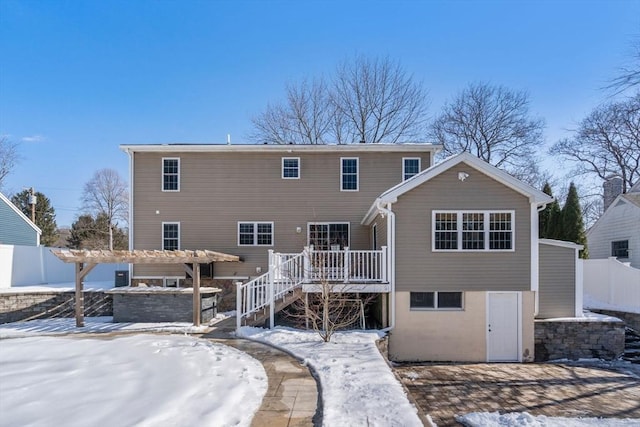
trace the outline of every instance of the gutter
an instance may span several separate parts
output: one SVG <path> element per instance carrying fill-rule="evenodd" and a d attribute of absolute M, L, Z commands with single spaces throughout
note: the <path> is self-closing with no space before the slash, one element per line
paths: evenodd
<path fill-rule="evenodd" d="M 383 201 L 379 200 L 376 203 L 376 207 L 379 213 L 388 215 L 387 237 L 388 255 L 388 269 L 387 273 L 391 287 L 390 296 L 390 323 L 389 327 L 382 329 L 381 332 L 389 332 L 395 328 L 396 313 L 395 306 L 396 297 L 395 290 L 395 214 L 391 209 L 392 204 L 388 202 L 387 207 L 383 207 Z"/>

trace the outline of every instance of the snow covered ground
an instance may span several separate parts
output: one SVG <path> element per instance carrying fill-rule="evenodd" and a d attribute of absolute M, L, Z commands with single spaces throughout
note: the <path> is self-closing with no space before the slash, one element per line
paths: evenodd
<path fill-rule="evenodd" d="M 16 286 L 5 288 L 0 288 L 0 293 L 22 293 L 45 292 L 58 292 L 75 291 L 75 282 L 61 282 L 59 283 L 49 283 L 40 285 Z M 83 290 L 87 291 L 112 289 L 114 286 L 114 280 L 109 280 L 107 281 L 96 281 L 84 282 Z"/>
<path fill-rule="evenodd" d="M 140 334 L 111 339 L 44 337 L 33 337 L 1 340 L 0 352 L 0 427 L 27 426 L 35 427 L 62 426 L 72 427 L 99 426 L 248 426 L 267 389 L 266 373 L 259 362 L 245 354 L 230 347 L 195 338 L 173 335 L 148 335 Z"/>
<path fill-rule="evenodd" d="M 207 325 L 196 327 L 189 323 L 184 322 L 162 323 L 113 323 L 113 317 L 85 317 L 85 326 L 80 328 L 75 327 L 75 318 L 39 319 L 30 321 L 9 323 L 0 325 L 0 338 L 23 337 L 37 335 L 55 335 L 83 333 L 135 332 L 161 332 L 184 333 L 202 333 L 209 329 Z M 234 314 L 230 313 L 219 313 L 208 325 L 212 325 Z"/>
<path fill-rule="evenodd" d="M 522 413 L 515 413 L 501 414 L 494 412 L 492 413 L 473 413 L 462 416 L 456 418 L 456 420 L 468 427 L 638 427 L 639 420 L 584 418 L 574 418 L 534 416 L 526 412 Z"/>
<path fill-rule="evenodd" d="M 0 325 L 0 338 L 5 338 L 0 343 L 0 427 L 22 425 L 39 426 L 62 425 L 68 426 L 107 425 L 163 426 L 170 425 L 209 426 L 248 425 L 267 389 L 266 373 L 259 362 L 234 349 L 204 340 L 176 335 L 150 335 L 144 333 L 159 332 L 188 333 L 204 331 L 187 323 L 112 323 L 112 317 L 86 318 L 85 328 L 75 328 L 75 319 L 47 319 Z M 240 335 L 277 346 L 295 355 L 314 368 L 322 385 L 323 423 L 327 426 L 422 426 L 416 411 L 374 343 L 383 334 L 373 331 L 338 332 L 329 343 L 324 343 L 316 333 L 280 327 L 273 330 L 243 327 Z M 458 418 L 467 426 L 553 427 L 640 426 L 640 420 L 585 419 L 533 416 L 527 413 L 472 413 Z M 630 363 L 585 360 L 569 363 L 627 371 Z M 141 332 L 116 338 L 60 337 L 54 335 L 77 333 Z M 233 313 L 223 313 L 219 320 Z"/>
<path fill-rule="evenodd" d="M 290 352 L 312 366 L 318 374 L 322 390 L 323 412 L 323 422 L 325 426 L 400 426 L 404 427 L 422 426 L 415 407 L 409 402 L 404 391 L 376 347 L 375 341 L 381 337 L 381 333 L 369 331 L 353 331 L 336 333 L 330 343 L 324 343 L 316 333 L 280 327 L 270 330 L 247 327 L 243 327 L 240 332 L 242 336 L 269 343 Z"/>

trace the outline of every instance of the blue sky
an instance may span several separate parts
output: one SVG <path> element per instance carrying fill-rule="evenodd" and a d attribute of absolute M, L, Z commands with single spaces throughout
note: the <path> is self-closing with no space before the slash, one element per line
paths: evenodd
<path fill-rule="evenodd" d="M 229 133 L 233 143 L 247 142 L 252 117 L 283 95 L 285 82 L 331 73 L 337 63 L 354 55 L 387 56 L 397 61 L 429 90 L 431 100 L 430 115 L 437 115 L 445 101 L 472 81 L 487 81 L 530 92 L 532 113 L 545 119 L 547 145 L 562 137 L 607 96 L 601 89 L 630 58 L 632 41 L 640 36 L 640 1 L 450 1 L 78 1 L 28 1 L 0 0 L 0 133 L 19 143 L 22 161 L 7 179 L 4 191 L 11 193 L 32 186 L 52 199 L 59 225 L 70 225 L 79 211 L 82 188 L 96 170 L 109 166 L 128 179 L 128 161 L 118 144 L 187 142 L 192 143 L 224 143 Z"/>

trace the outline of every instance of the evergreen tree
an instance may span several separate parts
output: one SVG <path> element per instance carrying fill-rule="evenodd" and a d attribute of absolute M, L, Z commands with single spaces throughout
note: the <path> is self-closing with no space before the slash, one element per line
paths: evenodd
<path fill-rule="evenodd" d="M 58 237 L 57 226 L 55 218 L 55 211 L 51 204 L 50 199 L 40 192 L 35 192 L 36 199 L 35 214 L 35 223 L 42 231 L 40 243 L 45 246 L 51 246 L 56 242 Z M 14 195 L 11 200 L 14 204 L 19 209 L 31 220 L 31 206 L 29 203 L 30 190 L 24 190 Z"/>
<path fill-rule="evenodd" d="M 107 214 L 100 214 L 95 218 L 89 214 L 79 216 L 72 226 L 68 243 L 71 248 L 80 249 L 109 249 L 109 226 L 110 222 Z M 128 245 L 128 238 L 125 232 L 116 226 L 113 226 L 113 249 L 127 249 Z"/>
<path fill-rule="evenodd" d="M 562 240 L 563 236 L 562 217 L 562 213 L 558 201 L 554 200 L 551 204 L 547 206 L 546 211 L 548 208 L 548 217 L 544 236 L 545 238 Z"/>
<path fill-rule="evenodd" d="M 545 207 L 546 208 L 539 213 L 539 238 L 547 238 L 547 229 L 548 227 L 551 208 L 551 203 Z M 542 191 L 549 196 L 553 197 L 552 190 L 550 185 L 547 181 L 544 186 Z"/>
<path fill-rule="evenodd" d="M 565 204 L 562 210 L 562 225 L 563 233 L 562 238 L 565 240 L 580 244 L 585 246 L 585 248 L 581 253 L 582 258 L 588 258 L 588 252 L 586 246 L 586 236 L 578 192 L 573 182 L 570 185 L 569 190 Z"/>

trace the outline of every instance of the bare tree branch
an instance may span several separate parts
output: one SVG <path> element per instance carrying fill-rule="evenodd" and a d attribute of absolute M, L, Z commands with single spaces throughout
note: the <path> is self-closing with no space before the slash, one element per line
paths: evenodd
<path fill-rule="evenodd" d="M 634 96 L 624 101 L 608 103 L 594 109 L 581 123 L 573 138 L 567 138 L 557 142 L 549 152 L 554 155 L 560 155 L 575 164 L 574 175 L 596 175 L 600 180 L 605 180 L 612 176 L 620 176 L 623 181 L 623 192 L 627 190 L 640 179 L 640 90 Z"/>
<path fill-rule="evenodd" d="M 504 87 L 491 85 L 487 83 L 476 83 L 468 86 L 452 101 L 446 104 L 441 115 L 431 125 L 431 136 L 434 141 L 444 145 L 443 155 L 451 155 L 467 151 L 495 166 L 504 170 L 534 185 L 543 183 L 545 178 L 539 168 L 536 153 L 543 140 L 544 121 L 539 118 L 531 118 L 529 111 L 529 97 L 526 92 L 510 90 Z"/>
<path fill-rule="evenodd" d="M 21 158 L 18 152 L 18 144 L 9 140 L 8 136 L 0 136 L 0 190 L 3 186 L 4 180 L 9 173 L 11 173 L 14 168 Z"/>
<path fill-rule="evenodd" d="M 416 139 L 422 134 L 425 122 L 427 103 L 426 91 L 396 63 L 387 58 L 370 60 L 364 57 L 358 57 L 352 61 L 346 61 L 339 65 L 332 80 L 327 84 L 323 79 L 305 80 L 298 85 L 289 84 L 286 88 L 286 102 L 279 104 L 269 105 L 264 113 L 253 119 L 254 132 L 251 138 L 259 142 L 281 144 L 291 143 L 300 144 L 322 144 L 333 142 L 340 144 L 364 141 L 368 143 L 386 142 L 391 143 Z"/>

